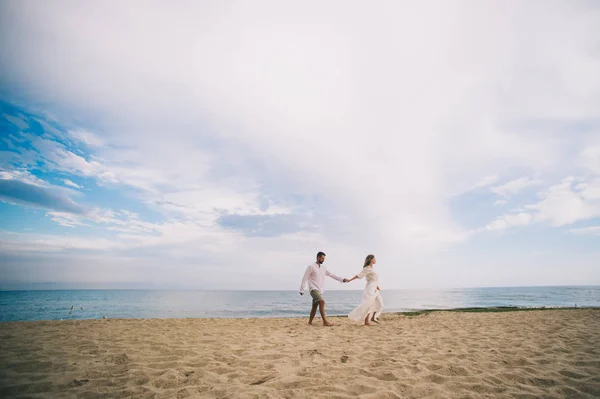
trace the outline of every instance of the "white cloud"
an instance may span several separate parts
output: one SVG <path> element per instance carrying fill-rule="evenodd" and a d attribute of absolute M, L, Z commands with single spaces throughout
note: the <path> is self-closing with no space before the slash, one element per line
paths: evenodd
<path fill-rule="evenodd" d="M 5 170 L 0 169 L 0 179 L 13 180 L 17 180 L 29 184 L 37 186 L 45 186 L 47 185 L 44 181 L 33 175 L 29 171 L 21 169 Z"/>
<path fill-rule="evenodd" d="M 64 184 L 67 186 L 73 187 L 78 189 L 82 189 L 83 187 L 75 183 L 68 179 L 63 179 Z"/>
<path fill-rule="evenodd" d="M 76 140 L 88 146 L 93 147 L 101 147 L 105 145 L 104 141 L 97 136 L 93 133 L 85 130 L 77 130 L 75 131 L 71 130 L 67 133 Z"/>
<path fill-rule="evenodd" d="M 494 202 L 494 205 L 505 205 L 507 202 L 507 200 L 499 199 Z"/>
<path fill-rule="evenodd" d="M 57 212 L 53 211 L 51 212 L 47 212 L 47 216 L 48 216 L 54 221 L 60 225 L 64 227 L 68 227 L 73 228 L 79 226 L 84 226 L 87 224 L 83 223 L 83 217 L 76 215 L 72 213 L 62 212 Z"/>
<path fill-rule="evenodd" d="M 590 227 L 571 229 L 569 231 L 570 233 L 578 235 L 600 235 L 600 226 L 590 226 Z"/>
<path fill-rule="evenodd" d="M 270 206 L 264 210 L 261 209 L 260 198 L 258 197 L 256 189 L 249 189 L 245 192 L 238 188 L 215 185 L 214 187 L 185 191 L 179 191 L 162 195 L 163 200 L 157 204 L 173 213 L 179 213 L 197 221 L 203 220 L 214 222 L 216 213 L 226 212 L 241 215 L 283 215 L 291 213 L 290 209 L 280 206 Z"/>
<path fill-rule="evenodd" d="M 600 146 L 596 146 L 592 147 L 588 147 L 583 150 L 581 154 L 581 159 L 582 157 L 583 164 L 595 173 L 600 175 Z"/>
<path fill-rule="evenodd" d="M 160 232 L 165 225 L 161 224 L 151 223 L 140 220 L 137 214 L 123 210 L 117 212 L 107 209 L 94 208 L 81 215 L 64 212 L 48 212 L 47 214 L 52 220 L 65 227 L 88 226 L 100 225 L 111 231 L 117 231 L 121 233 L 142 235 Z"/>
<path fill-rule="evenodd" d="M 540 184 L 542 182 L 538 179 L 533 179 L 527 176 L 523 176 L 523 177 L 510 181 L 502 185 L 493 187 L 491 189 L 492 192 L 500 196 L 507 197 L 514 195 L 520 192 L 526 188 Z"/>
<path fill-rule="evenodd" d="M 487 176 L 483 178 L 476 184 L 475 184 L 474 188 L 479 188 L 486 187 L 493 184 L 498 180 L 498 176 L 493 175 L 491 176 Z"/>
<path fill-rule="evenodd" d="M 102 176 L 106 169 L 98 162 L 93 160 L 89 161 L 82 156 L 74 153 L 66 149 L 64 145 L 56 141 L 46 139 L 39 137 L 34 137 L 32 140 L 33 144 L 47 162 L 48 166 L 52 169 L 77 175 L 91 177 Z"/>
<path fill-rule="evenodd" d="M 524 212 L 505 214 L 486 226 L 487 230 L 497 230 L 534 223 L 546 222 L 555 227 L 569 225 L 584 220 L 600 217 L 600 178 L 589 181 L 572 177 L 566 177 L 559 183 L 548 188 L 537 194 L 541 201 L 523 206 Z"/>
<path fill-rule="evenodd" d="M 525 206 L 535 213 L 535 218 L 537 222 L 547 221 L 554 226 L 562 226 L 572 224 L 578 221 L 600 216 L 600 178 L 587 182 L 571 177 L 562 180 L 562 182 L 549 188 L 540 194 L 541 201 L 536 204 Z"/>
<path fill-rule="evenodd" d="M 486 227 L 487 230 L 500 230 L 505 229 L 510 227 L 521 226 L 527 225 L 531 223 L 533 219 L 531 213 L 521 212 L 516 214 L 509 214 L 505 215 L 489 224 Z"/>
<path fill-rule="evenodd" d="M 119 152 L 111 153 L 109 160 L 91 156 L 85 157 L 69 150 L 61 143 L 57 141 L 34 136 L 30 136 L 34 147 L 39 153 L 42 160 L 50 170 L 63 172 L 79 176 L 94 178 L 100 184 L 121 184 L 145 191 L 156 193 L 160 186 L 172 186 L 177 184 L 177 179 L 172 176 L 174 172 L 172 168 L 152 169 L 145 168 L 138 163 L 131 163 L 128 159 L 118 160 L 123 154 Z M 183 173 L 178 169 L 177 173 Z"/>
<path fill-rule="evenodd" d="M 464 182 L 457 187 L 455 192 L 450 195 L 456 197 L 457 197 L 474 190 L 477 190 L 483 188 L 488 187 L 498 181 L 499 177 L 496 175 L 490 175 L 475 179 L 476 183 L 473 184 L 471 180 Z"/>
<path fill-rule="evenodd" d="M 82 136 L 94 155 L 77 154 L 55 144 L 36 144 L 56 170 L 97 179 L 101 184 L 134 186 L 145 203 L 157 204 L 171 224 L 180 219 L 190 236 L 213 231 L 217 209 L 243 214 L 311 212 L 322 217 L 323 241 L 345 252 L 350 248 L 379 249 L 390 256 L 390 263 L 401 263 L 467 239 L 473 232 L 460 227 L 446 199 L 471 187 L 487 187 L 515 173 L 554 179 L 581 166 L 572 153 L 591 154 L 589 134 L 565 134 L 553 126 L 600 119 L 600 68 L 595 39 L 599 22 L 597 11 L 579 3 L 548 2 L 459 4 L 437 2 L 435 14 L 425 3 L 382 3 L 376 15 L 366 15 L 360 3 L 304 3 L 302 9 L 279 2 L 221 4 L 183 3 L 175 7 L 110 1 L 97 4 L 58 2 L 29 5 L 25 0 L 12 7 L 1 6 L 3 75 L 8 83 L 22 86 L 39 102 L 53 104 L 72 120 L 88 121 L 98 114 L 102 127 L 81 125 L 104 134 L 97 140 Z M 537 208 L 501 217 L 495 227 L 535 221 L 543 215 L 548 221 L 569 220 L 591 214 L 586 208 L 561 218 L 548 201 Z M 511 196 L 533 183 L 520 179 L 494 188 L 500 196 Z M 274 199 L 267 211 L 261 206 L 262 196 Z M 301 197 L 302 208 L 288 197 Z M 108 228 L 124 228 L 112 221 Z M 97 220 L 119 218 L 105 215 Z"/>

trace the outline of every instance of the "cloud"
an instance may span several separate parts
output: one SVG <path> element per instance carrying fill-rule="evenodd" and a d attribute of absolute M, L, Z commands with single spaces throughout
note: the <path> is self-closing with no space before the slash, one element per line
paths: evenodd
<path fill-rule="evenodd" d="M 66 212 L 76 214 L 84 214 L 84 208 L 71 200 L 70 198 L 50 189 L 30 184 L 16 180 L 12 180 L 0 179 L 0 199 L 7 202 L 18 203 L 22 203 L 26 205 L 31 205 L 48 209 Z"/>
<path fill-rule="evenodd" d="M 130 25 L 111 20 L 112 35 L 99 28 L 111 8 L 127 16 L 135 8 L 116 3 L 92 14 L 85 5 L 65 6 L 43 7 L 32 13 L 6 12 L 9 37 L 5 39 L 7 74 L 29 84 L 40 97 L 46 91 L 56 94 L 58 99 L 74 108 L 84 102 L 108 119 L 122 123 L 102 139 L 126 147 L 135 147 L 138 153 L 154 154 L 125 170 L 146 172 L 178 185 L 198 184 L 207 177 L 203 158 L 217 157 L 216 163 L 237 163 L 240 168 L 229 170 L 254 178 L 256 163 L 276 180 L 287 180 L 286 186 L 310 195 L 327 192 L 329 201 L 338 209 L 371 220 L 374 230 L 390 237 L 423 224 L 444 230 L 456 228 L 439 198 L 445 198 L 459 182 L 477 175 L 492 176 L 507 173 L 498 163 L 510 168 L 551 168 L 563 161 L 561 138 L 514 133 L 506 121 L 547 118 L 587 118 L 597 116 L 596 108 L 590 107 L 598 83 L 587 48 L 594 20 L 585 8 L 531 5 L 493 7 L 507 24 L 497 24 L 487 7 L 467 8 L 433 17 L 425 6 L 386 5 L 376 21 L 358 35 L 353 27 L 365 17 L 360 8 L 349 6 L 340 14 L 338 9 L 322 9 L 322 18 L 282 6 L 205 9 L 198 5 L 170 13 L 164 24 L 179 27 L 154 33 L 155 20 L 165 13 L 159 8 L 147 8 L 136 17 L 136 31 L 148 32 L 142 43 Z M 53 48 L 69 48 L 64 57 L 39 49 L 36 32 L 26 28 L 34 21 L 52 33 Z M 16 42 L 45 58 L 42 69 L 9 41 L 14 33 Z M 222 141 L 239 143 L 243 157 L 234 161 L 221 146 Z M 524 35 L 531 27 L 526 15 L 539 15 L 535 25 L 551 37 Z M 576 93 L 561 83 L 573 75 L 588 88 Z M 548 48 L 548 41 L 565 48 L 567 61 L 556 59 L 556 47 Z M 439 93 L 461 93 L 451 110 L 447 106 L 449 98 Z M 422 24 L 414 23 L 426 15 L 430 31 L 421 35 Z M 164 62 L 183 53 L 189 53 L 184 63 Z M 117 181 L 125 180 L 116 167 L 108 170 Z M 378 199 L 377 206 L 363 192 L 368 187 Z M 151 176 L 128 176 L 139 185 Z M 70 26 L 80 34 L 68 34 L 60 26 Z M 481 36 L 480 21 L 487 21 L 485 35 Z M 211 23 L 187 17 L 200 14 Z M 414 33 L 420 37 L 418 46 L 413 40 Z M 264 188 L 278 190 L 273 183 Z M 112 36 L 120 38 L 117 47 Z"/>
<path fill-rule="evenodd" d="M 571 229 L 569 231 L 570 233 L 578 235 L 600 235 L 600 226 L 590 226 L 590 227 Z"/>
<path fill-rule="evenodd" d="M 582 162 L 585 166 L 597 174 L 600 174 L 600 146 L 595 146 L 593 147 L 591 146 L 584 149 L 581 154 Z"/>
<path fill-rule="evenodd" d="M 82 214 L 76 214 L 65 212 L 60 212 L 54 211 L 47 214 L 52 220 L 65 227 L 88 226 L 105 226 L 108 231 L 138 235 L 152 234 L 156 232 L 160 232 L 164 225 L 146 222 L 140 220 L 137 214 L 123 210 L 118 212 L 107 209 L 93 208 Z"/>
<path fill-rule="evenodd" d="M 472 191 L 477 190 L 488 187 L 498 181 L 499 176 L 495 175 L 489 175 L 482 178 L 478 178 L 474 184 L 470 180 L 461 184 L 460 185 L 455 192 L 450 196 L 459 197 Z"/>
<path fill-rule="evenodd" d="M 514 195 L 520 192 L 526 188 L 540 184 L 542 182 L 538 179 L 533 179 L 527 176 L 523 176 L 523 177 L 510 181 L 502 185 L 493 187 L 491 189 L 492 192 L 500 196 L 507 197 Z"/>
<path fill-rule="evenodd" d="M 531 213 L 521 212 L 516 214 L 508 214 L 494 221 L 486 226 L 486 230 L 500 230 L 505 229 L 511 227 L 519 226 L 523 226 L 527 225 L 531 223 L 533 219 Z"/>
<path fill-rule="evenodd" d="M 580 178 L 566 177 L 561 182 L 538 193 L 540 200 L 536 203 L 524 205 L 522 210 L 515 213 L 509 213 L 498 218 L 486 226 L 486 230 L 499 230 L 517 226 L 523 226 L 532 223 L 546 222 L 555 227 L 569 225 L 579 221 L 600 217 L 600 179 L 593 179 L 589 181 Z"/>
<path fill-rule="evenodd" d="M 21 152 L 0 155 L 5 160 L 73 180 L 82 176 L 121 194 L 165 218 L 155 237 L 129 238 L 118 245 L 109 239 L 104 247 L 147 244 L 162 248 L 177 243 L 179 256 L 193 256 L 200 241 L 216 236 L 207 252 L 226 255 L 232 265 L 264 248 L 284 247 L 289 251 L 276 256 L 286 260 L 325 245 L 349 256 L 376 250 L 393 265 L 435 263 L 435 252 L 465 242 L 474 235 L 453 212 L 449 198 L 470 209 L 469 188 L 488 187 L 516 176 L 537 176 L 551 186 L 566 175 L 576 175 L 585 163 L 587 183 L 597 174 L 594 137 L 600 118 L 600 64 L 595 41 L 599 10 L 588 3 L 535 2 L 456 5 L 439 2 L 435 14 L 427 4 L 381 3 L 378 14 L 366 15 L 360 3 L 306 3 L 300 8 L 279 2 L 220 4 L 215 6 L 185 1 L 177 7 L 110 1 L 92 5 L 73 2 L 29 3 L 25 0 L 0 6 L 1 87 L 31 104 L 46 104 L 43 114 L 65 126 L 55 135 L 45 132 L 29 146 L 12 142 Z M 548 223 L 560 219 L 546 202 L 539 209 L 523 208 L 499 217 L 495 227 L 506 226 L 537 222 L 544 214 Z M 128 219 L 99 211 L 95 220 L 52 214 L 58 223 L 97 225 L 123 235 L 142 235 L 115 221 Z M 495 187 L 501 201 L 532 186 L 518 180 Z M 565 220 L 588 216 L 589 198 L 585 208 Z M 304 231 L 299 226 L 304 217 L 316 223 Z M 162 252 L 155 259 L 170 259 L 170 252 Z M 543 202 L 528 197 L 524 204 Z M 269 237 L 251 236 L 253 230 Z"/>
<path fill-rule="evenodd" d="M 16 160 L 12 164 L 18 164 L 22 167 L 28 167 L 32 168 L 41 166 L 44 171 L 67 173 L 72 175 L 95 179 L 98 184 L 103 185 L 120 184 L 144 191 L 156 192 L 160 186 L 167 186 L 173 184 L 173 180 L 169 179 L 162 170 L 145 170 L 134 164 L 123 165 L 123 161 L 116 161 L 123 154 L 117 153 L 111 154 L 113 161 L 95 157 L 89 154 L 85 154 L 81 151 L 77 153 L 67 148 L 66 144 L 59 140 L 65 135 L 55 127 L 53 127 L 55 137 L 46 138 L 44 134 L 38 136 L 30 135 L 24 135 L 24 142 L 31 146 L 33 150 L 22 150 L 20 155 L 12 157 Z"/>
<path fill-rule="evenodd" d="M 105 145 L 104 141 L 94 134 L 94 133 L 84 130 L 71 131 L 68 132 L 71 137 L 80 142 L 88 146 L 93 147 L 101 147 Z"/>
<path fill-rule="evenodd" d="M 295 233 L 313 228 L 316 224 L 308 219 L 295 215 L 250 215 L 226 214 L 218 218 L 218 223 L 221 227 L 232 230 L 241 232 L 247 236 L 274 237 L 286 234 Z"/>
<path fill-rule="evenodd" d="M 473 187 L 474 189 L 486 187 L 490 185 L 495 183 L 498 179 L 498 176 L 492 175 L 494 176 L 487 176 L 483 178 Z"/>
<path fill-rule="evenodd" d="M 17 180 L 30 185 L 39 186 L 44 186 L 46 185 L 44 181 L 33 175 L 27 170 L 18 170 L 0 170 L 0 179 L 9 180 Z"/>
<path fill-rule="evenodd" d="M 68 227 L 73 228 L 79 226 L 85 226 L 84 219 L 82 216 L 75 214 L 67 212 L 59 212 L 53 211 L 46 214 L 55 222 L 64 227 Z"/>
<path fill-rule="evenodd" d="M 586 181 L 572 177 L 569 177 L 562 180 L 562 182 L 547 189 L 539 194 L 541 199 L 538 203 L 524 206 L 535 214 L 535 221 L 540 222 L 545 221 L 554 226 L 562 226 L 572 224 L 578 221 L 584 220 L 600 216 L 600 179 L 595 179 L 590 181 Z"/>
<path fill-rule="evenodd" d="M 83 187 L 75 183 L 68 179 L 63 179 L 64 184 L 68 186 L 80 189 L 83 188 Z"/>
<path fill-rule="evenodd" d="M 33 146 L 38 150 L 42 157 L 46 162 L 47 166 L 54 170 L 60 171 L 76 175 L 91 177 L 102 177 L 106 175 L 106 170 L 100 162 L 86 159 L 84 156 L 76 154 L 68 150 L 62 143 L 52 140 L 37 137 L 32 140 Z"/>

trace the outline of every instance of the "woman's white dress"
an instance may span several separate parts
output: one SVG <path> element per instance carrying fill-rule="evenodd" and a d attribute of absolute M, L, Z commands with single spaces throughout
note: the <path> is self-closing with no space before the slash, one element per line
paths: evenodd
<path fill-rule="evenodd" d="M 362 296 L 362 303 L 348 314 L 349 319 L 358 323 L 363 323 L 368 313 L 376 313 L 376 319 L 378 314 L 383 310 L 384 303 L 379 290 L 377 290 L 378 282 L 378 276 L 372 267 L 364 267 L 362 271 L 357 275 L 359 279 L 366 278 L 366 286 Z"/>

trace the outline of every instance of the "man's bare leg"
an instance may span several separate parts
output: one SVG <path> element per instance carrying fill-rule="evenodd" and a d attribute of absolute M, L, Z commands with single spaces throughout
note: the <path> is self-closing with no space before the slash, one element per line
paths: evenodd
<path fill-rule="evenodd" d="M 323 320 L 323 325 L 326 326 L 333 326 L 333 323 L 328 322 L 326 318 L 325 311 L 325 301 L 320 301 L 319 304 L 319 308 L 321 316 Z"/>
<path fill-rule="evenodd" d="M 317 308 L 318 308 L 318 304 L 317 303 L 313 303 L 312 307 L 308 324 L 311 325 L 312 325 L 313 320 L 316 314 Z"/>

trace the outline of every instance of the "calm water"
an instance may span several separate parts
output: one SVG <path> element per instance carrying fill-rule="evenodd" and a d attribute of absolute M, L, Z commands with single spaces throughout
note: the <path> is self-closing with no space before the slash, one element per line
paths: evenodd
<path fill-rule="evenodd" d="M 310 296 L 306 294 L 302 297 L 295 291 L 176 291 L 142 290 L 55 290 L 51 291 L 0 291 L 0 321 L 80 319 L 113 318 L 163 318 L 212 317 L 233 318 L 256 317 L 284 317 L 305 316 L 310 308 Z M 454 289 L 442 290 L 391 290 L 381 292 L 386 305 L 385 312 L 427 309 L 442 309 L 466 307 L 516 306 L 521 307 L 600 307 L 600 286 L 588 287 L 539 287 Z M 360 303 L 362 291 L 326 291 L 325 296 L 329 315 L 345 315 Z M 69 315 L 70 306 L 75 307 Z"/>

